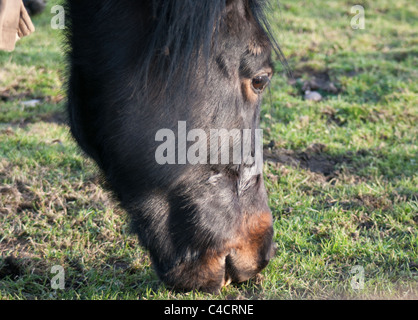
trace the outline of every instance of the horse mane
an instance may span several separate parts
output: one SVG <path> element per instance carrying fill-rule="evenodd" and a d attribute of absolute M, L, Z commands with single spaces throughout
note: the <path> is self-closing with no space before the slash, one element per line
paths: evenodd
<path fill-rule="evenodd" d="M 179 63 L 182 70 L 187 74 L 197 61 L 197 54 L 202 53 L 206 61 L 213 50 L 216 50 L 216 42 L 218 31 L 223 22 L 222 15 L 227 4 L 235 0 L 201 0 L 197 1 L 189 0 L 152 0 L 153 10 L 153 15 L 156 19 L 155 28 L 149 43 L 143 67 L 144 67 L 143 73 L 147 75 L 150 64 L 155 57 L 155 53 L 160 53 L 156 56 L 158 69 L 153 71 L 159 73 L 164 73 L 164 77 L 169 81 L 174 72 L 179 69 Z M 265 13 L 269 5 L 267 0 L 247 0 L 248 9 L 252 14 L 258 24 L 264 31 L 268 37 L 273 49 L 281 61 L 285 61 L 284 56 L 272 33 L 270 25 Z M 169 55 L 170 58 L 167 64 L 165 55 Z"/>
<path fill-rule="evenodd" d="M 152 0 L 153 18 L 153 29 L 146 45 L 147 49 L 144 53 L 142 68 L 139 72 L 147 80 L 152 64 L 152 72 L 166 80 L 166 84 L 170 85 L 172 77 L 177 70 L 182 70 L 181 74 L 185 80 L 191 69 L 197 66 L 199 53 L 204 56 L 205 62 L 209 58 L 212 46 L 212 42 L 218 31 L 221 22 L 220 18 L 225 6 L 225 0 L 201 0 L 197 1 L 187 0 Z"/>
<path fill-rule="evenodd" d="M 227 5 L 237 0 L 200 0 L 196 1 L 190 0 L 152 0 L 153 12 L 156 23 L 149 42 L 144 60 L 141 73 L 146 79 L 152 62 L 153 66 L 153 72 L 162 75 L 168 85 L 176 70 L 182 70 L 184 80 L 190 73 L 191 69 L 195 69 L 197 65 L 198 55 L 202 54 L 206 62 L 212 52 L 216 50 L 216 42 L 219 29 L 223 25 L 222 15 Z M 246 6 L 253 16 L 256 22 L 265 33 L 270 42 L 272 49 L 287 69 L 286 60 L 277 42 L 274 37 L 266 14 L 269 4 L 269 0 L 246 0 Z"/>
<path fill-rule="evenodd" d="M 249 7 L 256 21 L 266 34 L 270 41 L 271 46 L 277 57 L 284 66 L 286 72 L 290 73 L 291 72 L 286 59 L 280 47 L 273 34 L 270 23 L 266 15 L 266 11 L 272 10 L 269 0 L 248 0 Z M 279 6 L 279 1 L 277 1 L 277 5 Z"/>
<path fill-rule="evenodd" d="M 145 96 L 150 93 L 154 96 L 162 97 L 161 91 L 177 85 L 176 90 L 183 90 L 175 82 L 181 79 L 183 88 L 187 87 L 189 77 L 202 61 L 202 56 L 206 63 L 216 47 L 217 36 L 222 25 L 225 8 L 237 0 L 150 0 L 146 1 L 128 0 L 91 0 L 87 1 L 79 0 L 69 0 L 66 4 L 68 26 L 67 31 L 67 46 L 70 59 L 73 64 L 80 64 L 93 72 L 114 73 L 118 68 L 117 63 L 121 61 L 129 61 L 130 71 L 123 73 L 131 76 L 130 82 L 132 92 Z M 272 47 L 278 57 L 286 67 L 286 63 L 282 52 L 274 38 L 267 18 L 265 13 L 268 8 L 268 0 L 245 0 L 246 8 L 252 15 L 269 40 Z M 109 41 L 114 43 L 108 45 L 109 49 L 107 53 L 102 50 L 98 55 L 114 57 L 102 58 L 102 65 L 99 70 L 90 66 L 96 49 L 88 47 L 99 46 Z M 138 21 L 142 17 L 135 16 L 135 12 L 147 12 L 146 23 Z M 158 89 L 148 87 L 148 83 L 158 83 L 162 86 Z M 129 47 L 124 56 L 119 51 Z M 147 81 L 152 76 L 153 81 Z"/>

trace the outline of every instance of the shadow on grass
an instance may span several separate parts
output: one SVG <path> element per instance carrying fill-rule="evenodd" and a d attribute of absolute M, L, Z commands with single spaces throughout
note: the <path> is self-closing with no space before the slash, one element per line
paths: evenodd
<path fill-rule="evenodd" d="M 64 261 L 48 261 L 41 258 L 16 258 L 12 255 L 0 258 L 0 279 L 2 283 L 0 287 L 4 292 L 12 295 L 19 294 L 28 299 L 39 298 L 43 299 L 57 295 L 63 298 L 77 296 L 82 299 L 90 298 L 95 296 L 100 297 L 112 297 L 116 294 L 122 296 L 127 295 L 133 298 L 140 298 L 147 295 L 152 291 L 157 292 L 161 287 L 161 283 L 150 268 L 138 268 L 132 264 L 121 260 L 115 261 L 107 261 L 95 266 L 85 266 L 82 261 L 82 258 L 65 258 Z M 60 290 L 52 288 L 52 283 L 57 273 L 52 271 L 52 267 L 57 265 L 62 266 L 64 271 L 64 289 Z"/>
<path fill-rule="evenodd" d="M 418 158 L 418 154 L 412 157 L 402 153 L 386 153 L 382 150 L 370 149 L 368 150 L 364 149 L 356 152 L 348 151 L 344 153 L 336 154 L 329 153 L 326 146 L 316 142 L 304 150 L 272 149 L 264 148 L 264 160 L 269 162 L 281 164 L 310 171 L 322 175 L 328 183 L 333 179 L 338 178 L 344 168 L 351 174 L 361 181 L 371 180 L 378 177 L 388 182 L 396 181 L 403 177 L 412 177 L 417 170 L 416 159 Z M 411 196 L 417 198 L 416 194 Z"/>

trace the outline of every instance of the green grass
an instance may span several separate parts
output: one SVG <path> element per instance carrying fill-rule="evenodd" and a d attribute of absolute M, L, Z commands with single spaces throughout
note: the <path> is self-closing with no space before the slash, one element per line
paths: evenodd
<path fill-rule="evenodd" d="M 331 299 L 418 298 L 418 149 L 417 145 L 418 121 L 418 10 L 413 0 L 386 0 L 355 3 L 348 1 L 284 1 L 270 13 L 273 29 L 292 69 L 293 77 L 288 77 L 280 63 L 276 63 L 277 72 L 263 104 L 262 119 L 266 149 L 265 175 L 270 204 L 275 220 L 275 239 L 279 248 L 276 256 L 258 278 L 242 284 L 229 286 L 216 296 L 197 292 L 177 293 L 166 288 L 155 275 L 146 251 L 139 247 L 136 238 L 128 232 L 125 215 L 100 184 L 100 179 L 93 163 L 81 154 L 63 122 L 63 84 L 65 80 L 60 31 L 50 29 L 49 22 L 52 16 L 48 9 L 34 20 L 38 32 L 19 41 L 13 54 L 0 51 L 0 299 Z M 317 89 L 325 98 L 320 102 L 304 101 L 303 87 L 314 78 L 326 79 Z M 366 11 L 366 29 L 352 30 L 350 9 L 353 4 L 362 4 Z M 51 268 L 56 264 L 65 268 L 65 290 L 51 290 Z M 353 266 L 364 267 L 364 290 L 352 290 Z M 42 102 L 37 106 L 28 108 L 21 102 L 37 98 Z M 337 90 L 328 90 L 330 82 Z"/>

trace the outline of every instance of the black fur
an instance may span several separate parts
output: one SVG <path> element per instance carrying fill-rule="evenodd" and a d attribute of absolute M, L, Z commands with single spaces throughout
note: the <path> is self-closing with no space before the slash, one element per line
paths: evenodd
<path fill-rule="evenodd" d="M 68 109 L 72 133 L 83 150 L 96 161 L 121 204 L 129 214 L 132 227 L 137 234 L 142 245 L 149 250 L 156 272 L 167 284 L 178 288 L 217 291 L 227 279 L 241 281 L 253 276 L 267 264 L 272 252 L 272 225 L 261 222 L 264 213 L 270 215 L 262 176 L 251 177 L 248 173 L 252 168 L 244 165 L 158 165 L 155 160 L 156 132 L 163 128 L 177 130 L 178 121 L 187 121 L 188 130 L 195 128 L 210 129 L 258 129 L 261 96 L 245 94 L 244 85 L 262 69 L 270 68 L 270 54 L 272 46 L 280 53 L 271 37 L 263 11 L 266 1 L 256 0 L 87 0 L 68 0 L 66 6 L 69 68 L 68 95 Z M 243 258 L 257 242 L 260 248 L 249 258 Z"/>

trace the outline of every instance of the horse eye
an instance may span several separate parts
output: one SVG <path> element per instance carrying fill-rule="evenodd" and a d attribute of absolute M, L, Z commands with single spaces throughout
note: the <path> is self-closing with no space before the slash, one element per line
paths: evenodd
<path fill-rule="evenodd" d="M 260 93 L 263 91 L 270 81 L 270 78 L 267 76 L 269 75 L 259 75 L 261 76 L 257 76 L 252 79 L 252 86 L 254 90 L 258 93 Z"/>

